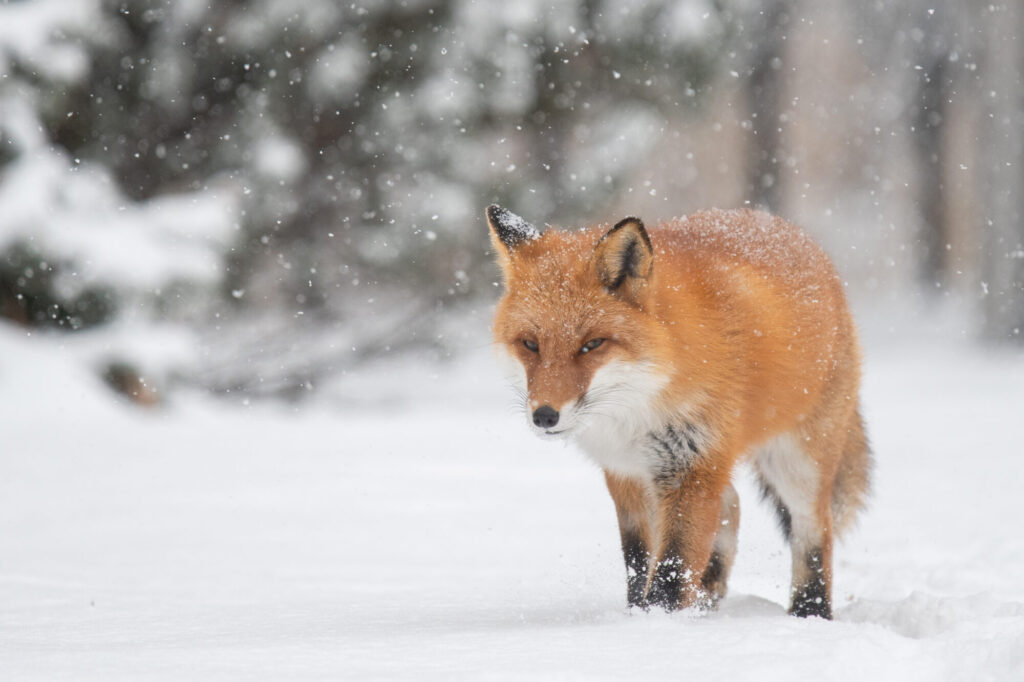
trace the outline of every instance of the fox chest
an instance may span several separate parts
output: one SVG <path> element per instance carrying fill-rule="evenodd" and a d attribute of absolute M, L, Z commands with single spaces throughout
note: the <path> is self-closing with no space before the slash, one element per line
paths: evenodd
<path fill-rule="evenodd" d="M 671 480 L 683 473 L 699 458 L 707 446 L 707 433 L 698 422 L 685 419 L 677 419 L 665 423 L 637 425 L 624 424 L 610 420 L 593 424 L 577 437 L 578 443 L 583 451 L 602 468 L 617 475 L 656 481 Z"/>

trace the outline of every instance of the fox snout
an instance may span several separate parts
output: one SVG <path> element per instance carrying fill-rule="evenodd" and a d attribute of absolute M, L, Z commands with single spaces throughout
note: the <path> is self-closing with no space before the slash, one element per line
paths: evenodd
<path fill-rule="evenodd" d="M 532 417 L 534 425 L 543 429 L 549 429 L 557 425 L 559 418 L 559 412 L 548 405 L 543 405 L 534 411 Z"/>
<path fill-rule="evenodd" d="M 536 434 L 544 436 L 567 435 L 574 432 L 581 426 L 579 409 L 580 399 L 572 399 L 560 404 L 546 401 L 538 406 L 536 401 L 527 405 L 527 416 Z"/>

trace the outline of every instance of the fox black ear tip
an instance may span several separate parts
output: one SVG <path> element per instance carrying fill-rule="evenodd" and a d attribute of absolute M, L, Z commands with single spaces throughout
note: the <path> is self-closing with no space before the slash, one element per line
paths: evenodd
<path fill-rule="evenodd" d="M 643 229 L 644 223 L 639 217 L 630 215 L 624 218 L 614 225 L 613 229 L 618 229 L 626 225 L 631 224 L 636 224 Z"/>
<path fill-rule="evenodd" d="M 489 219 L 494 220 L 498 217 L 503 210 L 502 207 L 497 204 L 492 204 L 486 207 L 486 214 Z"/>

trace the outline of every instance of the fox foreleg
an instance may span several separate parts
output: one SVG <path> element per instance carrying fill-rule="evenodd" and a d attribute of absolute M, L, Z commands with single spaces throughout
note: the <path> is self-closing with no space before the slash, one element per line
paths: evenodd
<path fill-rule="evenodd" d="M 714 556 L 717 534 L 721 526 L 723 503 L 727 508 L 733 500 L 723 500 L 731 486 L 726 475 L 710 466 L 698 466 L 683 472 L 674 481 L 660 480 L 657 485 L 657 530 L 658 544 L 657 561 L 651 565 L 646 594 L 646 603 L 659 606 L 669 611 L 695 606 L 709 608 L 724 591 L 724 581 L 730 568 L 734 545 L 730 545 L 728 537 L 724 538 L 723 551 Z"/>
<path fill-rule="evenodd" d="M 644 606 L 644 595 L 648 579 L 652 537 L 651 531 L 652 507 L 647 487 L 639 480 L 619 476 L 605 471 L 607 487 L 615 503 L 623 554 L 625 562 L 627 582 L 627 599 L 629 606 Z"/>

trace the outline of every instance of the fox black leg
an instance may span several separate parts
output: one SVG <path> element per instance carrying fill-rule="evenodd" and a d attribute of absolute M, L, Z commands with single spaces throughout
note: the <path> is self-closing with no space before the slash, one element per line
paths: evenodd
<path fill-rule="evenodd" d="M 801 583 L 794 585 L 790 613 L 799 617 L 807 617 L 814 616 L 826 619 L 832 619 L 832 614 L 829 593 L 829 586 L 821 548 L 812 548 L 803 555 L 804 569 Z"/>
<path fill-rule="evenodd" d="M 831 599 L 832 555 L 832 519 L 827 506 L 815 504 L 813 496 L 804 489 L 802 498 L 793 491 L 801 491 L 797 485 L 789 485 L 790 499 L 785 501 L 779 492 L 780 488 L 772 483 L 762 469 L 759 474 L 763 498 L 774 507 L 783 535 L 791 546 L 792 562 L 791 605 L 788 613 L 798 617 L 819 617 L 825 619 L 832 619 Z M 825 513 L 815 512 L 815 506 L 826 509 Z M 780 477 L 779 471 L 773 471 L 776 478 Z"/>
<path fill-rule="evenodd" d="M 646 598 L 647 605 L 657 606 L 669 611 L 679 609 L 683 578 L 683 563 L 678 551 L 674 546 L 668 546 L 652 575 Z"/>
<path fill-rule="evenodd" d="M 726 568 L 723 557 L 717 552 L 713 551 L 701 579 L 702 588 L 717 601 L 719 588 L 720 585 L 724 585 L 725 580 Z M 724 593 L 724 586 L 721 591 Z"/>
<path fill-rule="evenodd" d="M 701 586 L 710 601 L 710 606 L 714 607 L 726 595 L 728 580 L 737 550 L 738 533 L 740 517 L 739 498 L 733 486 L 729 483 L 723 492 L 721 502 L 719 523 L 710 557 L 701 579 Z"/>
<path fill-rule="evenodd" d="M 627 602 L 630 607 L 642 607 L 646 606 L 644 594 L 648 573 L 648 561 L 649 553 L 642 537 L 638 532 L 627 531 L 622 533 L 622 549 L 626 566 L 627 582 Z"/>
<path fill-rule="evenodd" d="M 606 472 L 606 482 L 616 507 L 622 550 L 625 563 L 627 583 L 627 600 L 630 607 L 645 607 L 644 595 L 649 572 L 651 527 L 651 502 L 645 485 L 639 480 L 614 475 Z"/>

